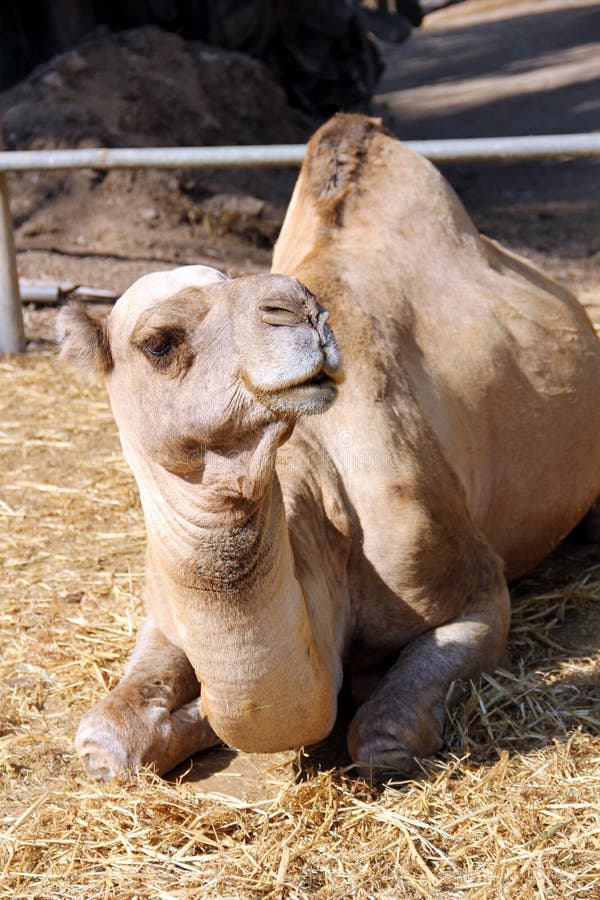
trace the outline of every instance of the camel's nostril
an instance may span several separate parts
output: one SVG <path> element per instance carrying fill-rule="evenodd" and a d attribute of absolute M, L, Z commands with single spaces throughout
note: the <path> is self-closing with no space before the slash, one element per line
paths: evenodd
<path fill-rule="evenodd" d="M 278 326 L 295 326 L 306 320 L 302 312 L 274 303 L 268 303 L 264 302 L 259 305 L 259 315 L 261 320 L 267 324 Z"/>

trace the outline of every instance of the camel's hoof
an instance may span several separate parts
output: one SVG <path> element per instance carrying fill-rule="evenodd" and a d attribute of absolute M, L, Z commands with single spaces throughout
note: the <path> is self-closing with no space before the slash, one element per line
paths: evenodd
<path fill-rule="evenodd" d="M 107 757 L 100 753 L 89 752 L 82 755 L 81 760 L 85 768 L 87 773 L 92 779 L 106 783 L 114 779 L 118 773 Z"/>
<path fill-rule="evenodd" d="M 409 778 L 417 768 L 416 758 L 406 748 L 391 745 L 391 737 L 390 744 L 378 746 L 372 742 L 367 742 L 364 746 L 356 748 L 356 757 L 353 753 L 355 769 L 359 775 L 370 783 L 377 783 L 385 781 L 391 778 L 400 779 Z"/>
<path fill-rule="evenodd" d="M 398 715 L 383 712 L 377 703 L 368 702 L 360 708 L 350 726 L 348 737 L 348 745 L 351 756 L 360 775 L 370 781 L 382 781 L 392 777 L 409 778 L 418 768 L 418 759 L 430 756 L 442 748 L 441 728 L 436 721 L 437 716 L 414 716 L 411 721 Z"/>
<path fill-rule="evenodd" d="M 108 782 L 133 770 L 136 766 L 136 762 L 122 745 L 118 734 L 103 723 L 104 728 L 93 727 L 92 723 L 83 719 L 77 734 L 75 744 L 77 752 L 88 774 L 92 779 L 103 782 Z"/>

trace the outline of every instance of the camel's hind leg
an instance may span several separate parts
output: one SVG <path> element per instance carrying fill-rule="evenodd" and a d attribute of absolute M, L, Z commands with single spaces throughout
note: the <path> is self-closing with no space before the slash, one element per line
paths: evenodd
<path fill-rule="evenodd" d="M 409 774 L 415 767 L 415 758 L 428 756 L 441 748 L 447 699 L 455 681 L 466 681 L 494 668 L 504 656 L 510 619 L 510 604 L 507 587 L 503 580 L 471 604 L 463 615 L 420 636 L 402 650 L 396 662 L 376 688 L 370 699 L 360 707 L 351 724 L 348 737 L 350 754 L 363 774 L 378 778 L 387 773 Z"/>
<path fill-rule="evenodd" d="M 139 631 L 135 649 L 124 676 L 115 689 L 90 710 L 81 721 L 76 738 L 76 748 L 89 774 L 94 778 L 106 781 L 121 773 L 130 771 L 141 765 L 150 765 L 160 774 L 168 771 L 180 762 L 197 752 L 220 742 L 201 712 L 199 696 L 200 687 L 187 657 L 147 620 Z"/>

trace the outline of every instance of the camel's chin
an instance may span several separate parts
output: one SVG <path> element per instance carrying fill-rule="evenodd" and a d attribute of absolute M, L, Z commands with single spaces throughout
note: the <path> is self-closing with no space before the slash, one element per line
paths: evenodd
<path fill-rule="evenodd" d="M 335 400 L 338 394 L 338 387 L 331 378 L 323 376 L 318 379 L 287 387 L 277 391 L 262 392 L 258 394 L 261 403 L 274 412 L 294 416 L 319 414 L 325 412 Z"/>

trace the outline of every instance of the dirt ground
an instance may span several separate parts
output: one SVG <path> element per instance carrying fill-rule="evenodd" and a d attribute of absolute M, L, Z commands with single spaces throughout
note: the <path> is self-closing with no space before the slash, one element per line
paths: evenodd
<path fill-rule="evenodd" d="M 139 506 L 102 390 L 56 364 L 52 340 L 55 311 L 27 308 L 28 355 L 1 361 L 3 490 L 0 511 L 8 535 L 4 574 L 1 755 L 5 801 L 0 809 L 0 848 L 8 849 L 5 897 L 193 897 L 288 897 L 430 897 L 517 898 L 600 897 L 597 790 L 600 617 L 598 565 L 600 546 L 572 541 L 514 591 L 516 609 L 507 670 L 474 694 L 453 720 L 448 754 L 427 769 L 427 780 L 402 792 L 403 821 L 391 818 L 398 794 L 371 795 L 352 784 L 323 780 L 328 767 L 346 764 L 342 729 L 309 756 L 250 757 L 217 750 L 174 774 L 187 790 L 200 791 L 211 821 L 204 828 L 187 796 L 144 781 L 147 810 L 167 809 L 186 840 L 151 832 L 142 808 L 131 823 L 121 788 L 89 789 L 72 755 L 71 738 L 82 711 L 118 679 L 139 617 L 144 535 Z M 121 290 L 146 271 L 188 263 L 208 263 L 233 274 L 266 269 L 296 173 L 272 170 L 234 173 L 128 172 L 10 176 L 20 276 Z M 404 45 L 381 44 L 387 66 L 374 106 L 402 139 L 597 130 L 600 125 L 600 5 L 589 0 L 469 0 L 432 14 Z M 157 33 L 141 29 L 116 41 L 103 31 L 77 50 L 39 68 L 25 83 L 0 96 L 4 144 L 13 147 L 302 141 L 317 124 L 296 113 L 261 68 L 170 37 L 157 55 Z M 481 230 L 525 256 L 577 293 L 600 322 L 600 162 L 562 159 L 549 162 L 468 164 L 442 167 Z M 399 864 L 394 827 L 407 843 L 404 887 L 376 891 L 375 870 Z M 321 804 L 329 810 L 301 851 L 296 844 L 304 818 Z M 248 865 L 248 881 L 225 874 L 208 854 L 213 842 L 233 873 Z M 248 799 L 244 820 L 214 795 Z M 209 72 L 201 97 L 193 92 L 199 65 Z M 388 846 L 370 844 L 385 824 Z M 352 863 L 340 856 L 356 837 Z M 464 822 L 476 829 L 460 843 Z M 39 842 L 52 833 L 55 847 Z M 171 81 L 176 69 L 183 91 Z"/>
<path fill-rule="evenodd" d="M 30 149 L 101 146 L 178 146 L 304 142 L 317 123 L 292 107 L 265 67 L 240 54 L 224 51 L 147 26 L 114 35 L 101 27 L 77 47 L 36 68 L 26 80 L 0 95 L 2 138 L 6 149 Z M 265 269 L 269 266 L 270 249 L 278 231 L 295 178 L 295 170 L 228 170 L 224 171 L 132 171 L 14 174 L 9 178 L 20 276 L 89 284 L 120 291 L 146 271 L 194 261 L 220 266 L 232 272 Z"/>

